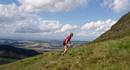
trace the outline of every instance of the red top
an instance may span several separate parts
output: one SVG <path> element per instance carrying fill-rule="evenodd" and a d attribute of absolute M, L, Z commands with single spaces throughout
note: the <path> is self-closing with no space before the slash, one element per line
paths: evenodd
<path fill-rule="evenodd" d="M 70 35 L 69 35 L 66 37 L 65 37 L 63 45 L 65 45 L 69 43 L 72 37 L 71 33 Z"/>

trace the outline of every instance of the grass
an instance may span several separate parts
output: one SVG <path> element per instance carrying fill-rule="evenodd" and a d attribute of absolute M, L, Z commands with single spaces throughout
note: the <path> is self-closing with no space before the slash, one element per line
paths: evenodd
<path fill-rule="evenodd" d="M 0 66 L 0 70 L 130 70 L 130 37 L 125 37 L 120 39 L 114 40 L 110 40 L 102 42 L 92 43 L 85 45 L 85 44 L 78 47 L 69 49 L 68 53 L 65 55 L 63 56 L 61 53 L 63 52 L 47 52 L 37 56 L 33 57 L 32 57 L 18 61 L 9 64 L 3 65 Z"/>
<path fill-rule="evenodd" d="M 10 58 L 2 57 L 0 56 L 0 65 L 3 64 L 7 64 L 7 63 L 16 61 L 19 60 L 14 58 Z"/>
<path fill-rule="evenodd" d="M 12 58 L 8 58 L 0 57 L 0 61 L 7 61 L 5 60 L 10 61 L 16 61 L 17 59 Z"/>

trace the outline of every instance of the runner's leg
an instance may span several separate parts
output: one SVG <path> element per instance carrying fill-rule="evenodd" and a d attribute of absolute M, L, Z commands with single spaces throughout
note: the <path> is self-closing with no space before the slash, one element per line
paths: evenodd
<path fill-rule="evenodd" d="M 68 46 L 66 45 L 64 45 L 64 54 L 66 54 L 68 50 Z"/>

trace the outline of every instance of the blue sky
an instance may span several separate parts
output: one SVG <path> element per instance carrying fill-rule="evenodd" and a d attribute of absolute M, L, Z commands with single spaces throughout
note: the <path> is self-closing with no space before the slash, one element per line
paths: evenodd
<path fill-rule="evenodd" d="M 1 35 L 0 38 L 23 38 L 25 35 L 25 38 L 31 38 L 33 39 L 35 35 L 35 39 L 42 39 L 46 38 L 51 39 L 63 39 L 66 34 L 71 31 L 72 32 L 74 32 L 74 40 L 92 40 L 96 38 L 109 29 L 110 29 L 111 26 L 116 23 L 119 18 L 130 10 L 130 0 L 0 0 L 0 28 L 1 26 L 0 31 Z"/>
<path fill-rule="evenodd" d="M 100 19 L 105 20 L 109 18 L 114 19 L 114 20 L 119 19 L 119 18 L 122 14 L 123 13 L 118 14 L 108 9 L 106 9 L 100 6 L 101 5 L 98 1 L 94 1 L 94 0 L 90 2 L 89 5 L 86 5 L 76 9 L 72 10 L 68 12 L 44 12 L 44 13 L 42 12 L 37 14 L 42 15 L 43 18 L 47 19 L 56 20 L 60 20 L 61 22 L 70 23 L 75 23 L 79 24 L 87 22 L 99 20 Z"/>

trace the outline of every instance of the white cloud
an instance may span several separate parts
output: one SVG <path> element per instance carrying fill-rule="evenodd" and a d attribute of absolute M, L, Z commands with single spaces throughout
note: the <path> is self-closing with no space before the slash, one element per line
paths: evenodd
<path fill-rule="evenodd" d="M 103 4 L 104 5 L 107 7 L 108 7 L 113 10 L 117 13 L 126 12 L 130 11 L 130 0 L 102 0 L 104 1 Z"/>
<path fill-rule="evenodd" d="M 130 1 L 128 0 L 115 0 L 113 4 L 113 10 L 117 12 L 124 11 L 129 11 L 130 9 Z"/>
<path fill-rule="evenodd" d="M 0 5 L 0 23 L 1 21 L 0 26 L 0 33 L 35 33 L 50 34 L 50 33 L 53 34 L 51 33 L 63 32 L 75 29 L 76 28 L 78 27 L 76 25 L 64 24 L 64 25 L 59 22 L 60 21 L 54 20 L 45 20 L 38 16 L 34 14 L 30 14 L 22 11 L 14 4 L 9 4 L 11 5 Z"/>
<path fill-rule="evenodd" d="M 80 38 L 82 37 L 84 39 L 89 38 L 93 39 L 100 35 L 102 33 L 109 29 L 110 29 L 110 28 L 116 21 L 110 19 L 106 20 L 100 20 L 93 22 L 89 22 L 85 24 L 81 25 L 71 24 L 67 24 L 69 23 L 63 24 L 58 20 L 45 20 L 39 16 L 35 14 L 28 13 L 22 10 L 17 6 L 15 4 L 3 5 L 5 4 L 0 4 L 0 34 L 13 34 L 17 33 L 24 34 L 39 34 L 48 35 L 53 37 L 54 35 L 58 37 L 64 36 L 62 35 L 66 33 L 69 31 L 75 32 L 74 33 L 74 34 L 76 38 Z M 55 11 L 59 11 L 60 10 L 56 10 L 54 7 Z M 58 1 L 60 0 L 56 0 Z M 80 4 L 82 4 L 81 2 Z M 39 9 L 41 9 L 40 7 Z M 70 2 L 71 4 L 71 1 Z"/>
<path fill-rule="evenodd" d="M 109 28 L 116 22 L 110 19 L 109 19 L 105 21 L 101 20 L 99 20 L 95 22 L 90 22 L 85 24 L 80 28 L 83 30 L 98 30 L 102 28 L 107 28 L 105 27 Z"/>
<path fill-rule="evenodd" d="M 21 4 L 21 8 L 26 11 L 30 12 L 41 11 L 52 11 L 50 12 L 59 11 L 68 11 L 80 6 L 84 5 L 85 4 L 89 1 L 87 0 L 19 0 Z"/>
<path fill-rule="evenodd" d="M 79 27 L 76 25 L 65 24 L 60 30 L 62 32 L 63 32 L 76 29 L 77 28 Z"/>
<path fill-rule="evenodd" d="M 109 19 L 107 20 L 99 20 L 95 22 L 90 22 L 85 24 L 81 26 L 81 31 L 77 33 L 77 37 L 78 36 L 91 37 L 91 39 L 94 39 L 106 31 L 110 29 L 112 25 L 116 23 L 116 21 Z"/>
<path fill-rule="evenodd" d="M 3 5 L 5 4 L 0 4 L 0 16 L 6 16 L 10 17 L 15 15 L 19 15 L 17 14 L 21 11 L 19 11 L 17 6 L 15 4 L 11 4 Z"/>
<path fill-rule="evenodd" d="M 16 7 L 18 6 L 11 4 L 13 5 L 4 5 L 0 7 L 0 23 L 1 21 L 0 26 L 0 33 L 3 34 L 3 33 L 6 34 L 13 34 L 17 33 L 26 34 L 26 33 L 34 35 L 32 34 L 39 34 L 48 35 L 48 33 L 50 37 L 53 36 L 61 37 L 62 36 L 69 31 L 75 32 L 74 33 L 75 37 L 78 38 L 86 39 L 87 38 L 94 39 L 102 33 L 109 29 L 116 21 L 110 19 L 106 20 L 99 20 L 95 22 L 89 22 L 85 24 L 81 25 L 69 24 L 65 23 L 67 24 L 62 24 L 60 21 L 56 20 L 45 20 L 38 16 L 34 14 L 30 14 L 25 12 L 21 12 L 21 10 Z"/>
<path fill-rule="evenodd" d="M 56 21 L 52 20 L 54 21 L 50 20 L 41 20 L 39 26 L 39 27 L 42 31 L 51 32 L 49 31 L 54 31 L 60 28 L 61 28 L 62 24 L 59 23 L 59 21 Z"/>

